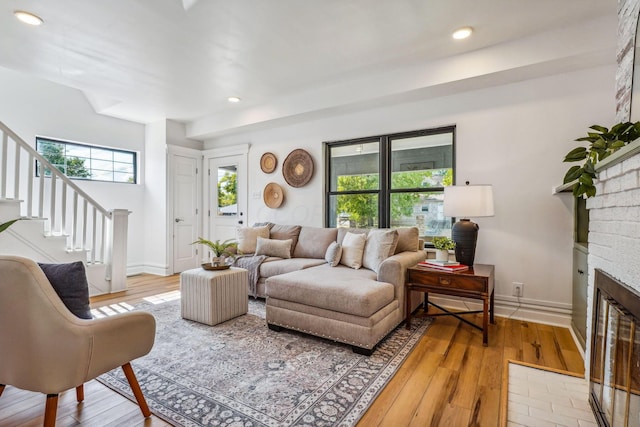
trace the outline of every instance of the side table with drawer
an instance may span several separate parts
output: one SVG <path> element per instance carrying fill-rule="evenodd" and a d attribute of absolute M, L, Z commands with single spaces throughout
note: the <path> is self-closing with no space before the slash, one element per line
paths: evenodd
<path fill-rule="evenodd" d="M 407 269 L 405 291 L 406 326 L 410 329 L 411 321 L 411 291 L 425 292 L 425 303 L 424 308 L 426 313 L 429 303 L 445 313 L 427 316 L 452 315 L 483 332 L 483 343 L 486 347 L 488 343 L 488 325 L 489 321 L 494 324 L 494 265 L 475 264 L 473 268 L 458 272 L 448 272 L 421 266 L 415 266 Z M 483 310 L 453 312 L 443 308 L 429 301 L 428 293 L 443 294 L 453 296 L 477 299 L 483 300 Z M 482 327 L 459 316 L 463 314 L 473 314 L 476 313 L 483 313 L 483 322 Z"/>

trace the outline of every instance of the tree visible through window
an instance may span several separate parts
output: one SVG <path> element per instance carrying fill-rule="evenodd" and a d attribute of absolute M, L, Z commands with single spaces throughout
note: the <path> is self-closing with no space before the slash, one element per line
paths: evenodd
<path fill-rule="evenodd" d="M 425 240 L 430 241 L 431 237 L 439 235 L 450 235 L 451 219 L 443 216 L 444 186 L 453 185 L 453 172 L 454 127 L 440 128 L 345 141 L 326 143 L 327 157 L 327 203 L 326 222 L 328 226 L 358 227 L 363 228 L 417 226 Z"/>
<path fill-rule="evenodd" d="M 74 179 L 128 183 L 136 183 L 136 153 L 134 152 L 87 145 L 45 138 L 36 137 L 36 150 L 57 169 L 68 177 Z M 51 171 L 45 167 L 44 172 L 45 176 L 51 176 Z M 36 168 L 36 174 L 40 174 L 40 167 L 38 162 Z"/>

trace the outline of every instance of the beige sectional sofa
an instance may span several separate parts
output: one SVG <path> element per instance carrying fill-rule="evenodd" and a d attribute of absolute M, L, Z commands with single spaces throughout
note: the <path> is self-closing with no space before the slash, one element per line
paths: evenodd
<path fill-rule="evenodd" d="M 426 255 L 419 240 L 417 228 L 403 228 L 392 230 L 369 230 L 360 229 L 303 227 L 267 224 L 269 231 L 268 241 L 265 237 L 258 238 L 256 254 L 267 256 L 260 265 L 256 291 L 257 296 L 266 298 L 266 319 L 270 328 L 276 330 L 283 328 L 299 331 L 352 345 L 353 351 L 364 354 L 370 354 L 379 341 L 383 338 L 404 320 L 404 285 L 406 268 L 424 259 Z M 343 244 L 348 232 L 350 241 L 354 234 L 365 234 L 363 263 L 368 267 L 355 268 L 339 263 L 335 266 L 326 260 L 327 250 L 333 242 L 331 255 L 335 255 L 336 243 Z M 291 239 L 290 258 L 269 256 L 269 246 L 274 243 L 280 246 Z M 395 240 L 388 246 L 378 241 L 383 237 L 388 244 L 391 237 Z M 412 307 L 417 307 L 420 301 L 416 294 Z M 344 253 L 339 262 L 346 261 Z M 250 244 L 243 249 L 253 249 Z M 239 248 L 245 243 L 240 239 Z M 352 250 L 344 245 L 344 251 Z M 364 238 L 355 235 L 358 241 Z M 262 236 L 267 234 L 261 229 Z M 335 256 L 331 261 L 336 264 Z"/>

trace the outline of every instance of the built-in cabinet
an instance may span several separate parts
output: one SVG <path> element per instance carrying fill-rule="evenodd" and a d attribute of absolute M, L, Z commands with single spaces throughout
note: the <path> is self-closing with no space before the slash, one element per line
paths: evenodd
<path fill-rule="evenodd" d="M 574 233 L 572 287 L 572 328 L 584 351 L 585 347 L 587 314 L 587 298 L 588 276 L 588 235 L 589 215 L 586 205 L 586 200 L 577 197 L 574 201 Z"/>

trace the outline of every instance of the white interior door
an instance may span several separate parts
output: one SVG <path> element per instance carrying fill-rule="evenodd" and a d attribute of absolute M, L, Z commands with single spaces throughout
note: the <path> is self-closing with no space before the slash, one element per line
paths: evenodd
<path fill-rule="evenodd" d="M 199 158 L 194 156 L 171 154 L 171 165 L 173 209 L 173 272 L 175 273 L 194 268 L 199 265 L 198 245 L 191 245 L 198 237 L 199 212 L 198 181 L 198 170 Z"/>
<path fill-rule="evenodd" d="M 208 164 L 208 190 L 209 240 L 224 240 L 236 238 L 236 227 L 246 224 L 246 155 L 233 155 L 220 157 L 210 158 Z"/>

